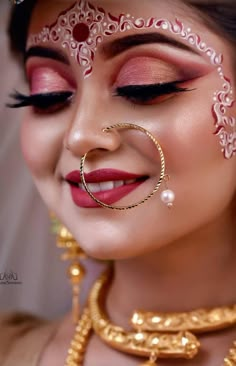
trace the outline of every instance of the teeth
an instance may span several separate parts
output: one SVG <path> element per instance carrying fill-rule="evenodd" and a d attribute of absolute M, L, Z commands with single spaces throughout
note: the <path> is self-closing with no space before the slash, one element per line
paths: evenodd
<path fill-rule="evenodd" d="M 81 190 L 86 191 L 84 185 L 81 183 L 78 184 L 78 185 Z"/>
<path fill-rule="evenodd" d="M 114 184 L 114 188 L 117 188 L 124 185 L 126 183 L 123 181 L 115 181 Z"/>
<path fill-rule="evenodd" d="M 100 191 L 104 191 L 111 190 L 114 188 L 114 182 L 110 181 L 106 182 L 104 182 L 100 183 Z"/>
<path fill-rule="evenodd" d="M 91 184 L 87 184 L 89 190 L 93 193 L 99 192 L 101 190 L 100 188 L 100 184 L 98 183 L 89 183 Z"/>
<path fill-rule="evenodd" d="M 131 184 L 136 182 L 136 179 L 131 179 L 133 180 L 121 181 L 112 181 L 97 183 L 89 183 L 87 184 L 88 188 L 92 193 L 96 193 L 104 191 L 112 190 L 112 189 L 120 187 L 126 185 Z M 82 183 L 79 183 L 78 185 L 81 190 L 86 191 L 85 188 Z"/>

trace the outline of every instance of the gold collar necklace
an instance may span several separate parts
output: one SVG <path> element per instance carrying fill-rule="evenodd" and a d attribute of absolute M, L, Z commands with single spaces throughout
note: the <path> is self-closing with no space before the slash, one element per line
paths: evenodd
<path fill-rule="evenodd" d="M 178 313 L 153 313 L 135 312 L 132 318 L 131 323 L 133 327 L 133 331 L 126 331 L 122 328 L 111 323 L 104 311 L 101 305 L 103 301 L 105 289 L 109 283 L 110 275 L 110 271 L 106 271 L 95 283 L 90 294 L 88 307 L 84 310 L 76 329 L 75 335 L 71 343 L 66 362 L 66 366 L 82 366 L 86 349 L 92 330 L 110 347 L 125 353 L 148 358 L 147 362 L 142 363 L 142 366 L 156 366 L 158 358 L 179 358 L 190 359 L 196 356 L 201 346 L 196 334 L 211 332 L 221 329 L 225 329 L 231 327 L 236 324 L 236 305 L 229 307 L 224 307 L 208 310 L 202 309 L 190 312 Z M 234 342 L 233 348 L 229 350 L 229 355 L 225 358 L 223 366 L 236 366 L 236 342 Z"/>

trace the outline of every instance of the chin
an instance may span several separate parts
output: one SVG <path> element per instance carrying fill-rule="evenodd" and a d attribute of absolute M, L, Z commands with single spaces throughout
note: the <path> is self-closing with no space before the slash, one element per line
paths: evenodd
<path fill-rule="evenodd" d="M 110 241 L 101 237 L 94 239 L 87 238 L 84 241 L 80 234 L 78 241 L 81 247 L 88 256 L 94 259 L 101 260 L 118 260 L 127 259 L 134 256 L 133 249 L 133 247 L 130 253 L 129 247 L 122 242 L 112 240 Z"/>
<path fill-rule="evenodd" d="M 143 211 L 139 210 L 132 212 L 128 211 L 125 215 L 118 212 L 110 211 L 101 209 L 97 210 L 79 210 L 76 208 L 72 208 L 66 204 L 61 205 L 56 213 L 60 220 L 66 226 L 85 253 L 92 258 L 100 260 L 124 260 L 142 256 L 147 254 L 157 249 L 157 243 L 161 241 L 156 239 L 160 235 L 160 231 L 153 232 L 154 222 L 156 225 L 156 219 L 150 220 L 145 225 L 145 231 L 142 225 L 137 225 L 137 222 L 142 222 L 143 218 Z"/>
<path fill-rule="evenodd" d="M 104 231 L 94 229 L 94 230 L 83 228 L 79 226 L 75 227 L 70 226 L 69 229 L 72 234 L 80 246 L 86 254 L 88 256 L 94 259 L 101 260 L 121 260 L 130 258 L 134 257 L 138 255 L 137 250 L 137 246 L 132 244 L 137 241 L 133 237 L 128 240 L 124 236 L 114 232 L 114 230 L 106 230 L 106 233 L 104 235 Z"/>

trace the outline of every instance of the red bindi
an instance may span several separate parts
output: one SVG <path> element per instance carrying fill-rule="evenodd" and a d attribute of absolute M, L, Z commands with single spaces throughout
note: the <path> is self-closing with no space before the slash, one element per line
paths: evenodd
<path fill-rule="evenodd" d="M 73 37 L 78 43 L 84 42 L 88 39 L 90 32 L 88 25 L 87 25 L 84 23 L 78 23 L 73 29 Z"/>

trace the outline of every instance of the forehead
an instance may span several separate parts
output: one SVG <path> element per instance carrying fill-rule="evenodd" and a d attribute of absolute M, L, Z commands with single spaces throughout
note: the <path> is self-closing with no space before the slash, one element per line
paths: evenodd
<path fill-rule="evenodd" d="M 194 11 L 187 5 L 188 1 L 174 0 L 145 0 L 145 7 L 143 1 L 137 0 L 93 0 L 89 2 L 97 9 L 102 8 L 107 12 L 118 16 L 124 13 L 130 13 L 136 17 L 148 17 L 152 16 L 156 17 L 163 16 L 173 19 L 177 17 L 186 18 L 191 22 L 194 14 Z M 34 32 L 39 30 L 44 25 L 50 25 L 61 12 L 65 11 L 75 4 L 76 0 L 51 0 L 50 2 L 47 0 L 38 0 L 32 17 L 31 30 Z M 200 21 L 200 16 L 198 20 Z"/>
<path fill-rule="evenodd" d="M 177 44 L 182 47 L 186 47 L 184 43 L 190 44 L 191 47 L 187 46 L 188 50 L 195 48 L 203 54 L 209 56 L 213 64 L 221 64 L 221 55 L 217 56 L 216 51 L 212 48 L 207 47 L 206 42 L 201 40 L 201 33 L 197 29 L 198 27 L 192 23 L 190 14 L 187 15 L 187 10 L 183 8 L 183 2 L 172 0 L 167 0 L 161 3 L 157 7 L 157 0 L 150 0 L 143 6 L 140 1 L 134 0 L 130 0 L 128 4 L 122 0 L 108 0 L 94 0 L 92 3 L 85 0 L 79 0 L 75 2 L 62 0 L 55 0 L 46 6 L 45 0 L 40 0 L 35 10 L 28 40 L 28 48 L 41 44 L 52 43 L 62 47 L 70 53 L 84 69 L 84 76 L 87 77 L 92 73 L 94 59 L 98 50 L 107 38 L 120 38 L 122 33 L 130 34 L 142 32 L 147 33 L 151 30 L 160 34 L 159 42 Z M 172 41 L 167 37 L 162 35 L 167 32 L 171 33 Z M 181 16 L 188 19 L 188 23 L 185 23 L 183 18 L 179 20 L 176 15 Z M 182 42 L 180 43 L 174 39 L 180 38 Z M 42 24 L 42 21 L 47 22 Z"/>

